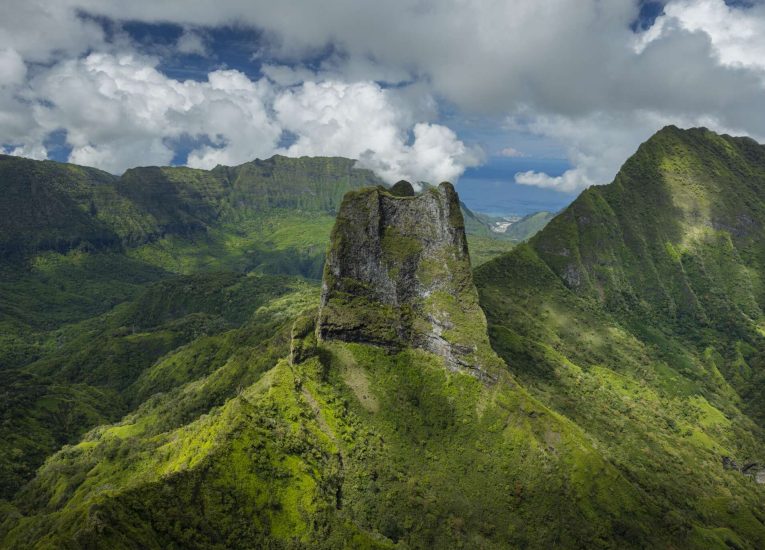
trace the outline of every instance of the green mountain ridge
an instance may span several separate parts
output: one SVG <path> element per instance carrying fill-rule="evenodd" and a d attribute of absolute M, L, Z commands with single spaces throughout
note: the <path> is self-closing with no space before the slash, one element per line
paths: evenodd
<path fill-rule="evenodd" d="M 317 284 L 300 278 L 320 278 L 335 210 L 346 190 L 382 183 L 368 171 L 354 169 L 355 160 L 333 158 L 275 158 L 211 170 L 150 167 L 131 169 L 121 177 L 74 165 L 0 155 L 0 211 L 0 383 L 7 388 L 8 404 L 2 411 L 0 435 L 6 444 L 0 451 L 0 496 L 11 496 L 52 451 L 77 440 L 84 431 L 98 424 L 115 421 L 152 394 L 150 383 L 135 393 L 132 389 L 152 365 L 181 347 L 240 328 L 261 304 L 292 296 L 299 303 Z M 486 259 L 508 248 L 503 242 L 483 253 Z M 177 382 L 183 374 L 167 379 Z"/>
<path fill-rule="evenodd" d="M 76 294 L 65 285 L 99 268 L 108 276 L 89 276 L 108 304 L 83 301 L 50 317 L 32 356 L 3 341 L 2 350 L 17 349 L 18 366 L 0 371 L 16 385 L 7 394 L 18 401 L 3 411 L 3 440 L 22 435 L 13 423 L 63 437 L 57 443 L 17 442 L 0 459 L 0 471 L 8 500 L 0 502 L 0 546 L 12 548 L 263 548 L 759 548 L 765 545 L 764 487 L 754 480 L 765 461 L 762 398 L 765 357 L 765 246 L 765 149 L 751 140 L 667 127 L 641 146 L 610 185 L 590 188 L 529 241 L 468 271 L 461 262 L 433 272 L 418 267 L 437 257 L 433 234 L 451 235 L 464 245 L 470 215 L 427 198 L 435 189 L 404 198 L 375 187 L 346 194 L 336 223 L 322 290 L 311 280 L 262 272 L 249 241 L 278 251 L 282 243 L 306 242 L 300 231 L 329 240 L 329 232 L 293 222 L 295 198 L 270 195 L 265 218 L 251 219 L 260 206 L 217 199 L 219 167 L 194 182 L 175 213 L 154 204 L 151 223 L 173 231 L 132 249 L 117 230 L 126 252 L 46 252 L 34 256 L 32 274 L 16 281 L 40 289 L 63 284 L 55 295 L 66 301 Z M 440 348 L 410 346 L 407 309 L 414 324 L 440 317 L 464 347 L 466 336 L 495 358 L 497 378 L 487 381 L 450 367 Z M 395 288 L 374 298 L 397 309 L 394 341 L 332 336 L 321 325 L 344 326 L 380 313 L 380 305 L 358 303 L 363 284 Z M 475 316 L 475 301 L 440 302 L 421 319 L 433 283 L 455 298 L 474 282 L 482 312 Z M 209 225 L 203 240 L 194 227 L 213 215 L 233 220 L 237 211 L 246 229 L 232 245 L 232 230 Z M 28 313 L 17 293 L 9 301 L 6 285 L 3 299 L 16 309 L 2 317 L 18 324 Z M 30 469 L 24 448 L 48 458 L 28 483 Z M 439 221 L 437 231 L 406 225 L 414 219 Z M 352 234 L 369 225 L 369 244 L 353 243 Z M 379 256 L 387 275 L 362 267 Z M 69 417 L 71 427 L 53 425 Z"/>
<path fill-rule="evenodd" d="M 463 211 L 466 229 L 469 233 L 517 242 L 526 241 L 542 229 L 557 215 L 551 212 L 541 211 L 526 215 L 510 223 L 507 218 L 494 216 L 477 212 L 472 212 L 464 206 Z M 499 225 L 507 225 L 504 229 L 496 227 Z"/>
<path fill-rule="evenodd" d="M 514 241 L 526 241 L 544 228 L 557 214 L 552 212 L 540 211 L 525 216 L 510 226 L 503 234 L 504 235 Z"/>
<path fill-rule="evenodd" d="M 140 247 L 166 238 L 179 237 L 201 237 L 217 228 L 234 232 L 237 224 L 251 224 L 266 213 L 264 223 L 274 223 L 272 213 L 300 212 L 304 215 L 325 215 L 333 217 L 345 193 L 353 189 L 384 184 L 371 171 L 355 167 L 356 160 L 334 157 L 312 157 L 290 158 L 277 155 L 265 160 L 257 160 L 234 167 L 218 166 L 210 171 L 183 167 L 143 167 L 130 169 L 118 177 L 96 169 L 50 161 L 37 161 L 0 154 L 0 178 L 5 193 L 0 212 L 0 255 L 8 257 L 50 250 L 62 253 L 77 248 L 104 250 Z M 462 204 L 468 218 L 475 220 L 471 231 L 487 236 L 485 225 Z"/>
<path fill-rule="evenodd" d="M 294 323 L 290 336 L 291 361 L 269 354 L 258 369 L 251 354 L 239 361 L 221 358 L 217 350 L 198 361 L 182 348 L 151 366 L 136 383 L 142 389 L 146 378 L 156 390 L 169 378 L 166 393 L 156 393 L 116 425 L 99 427 L 49 459 L 6 511 L 4 543 L 10 547 L 102 547 L 167 547 L 383 547 L 462 544 L 503 548 L 508 542 L 541 546 L 557 542 L 572 545 L 600 537 L 626 541 L 631 528 L 618 522 L 642 507 L 642 498 L 591 447 L 577 428 L 527 394 L 513 380 L 490 349 L 469 268 L 462 216 L 452 186 L 444 184 L 417 197 L 395 197 L 378 187 L 346 194 L 334 233 L 323 285 L 328 289 L 319 318 L 310 310 Z M 387 273 L 397 291 L 393 302 L 404 312 L 424 298 L 424 311 L 444 329 L 445 344 L 483 346 L 475 352 L 460 351 L 492 371 L 493 377 L 474 377 L 450 366 L 451 351 L 348 342 L 341 332 L 321 330 L 346 315 L 333 300 L 349 291 L 348 283 L 332 292 L 332 276 L 362 284 L 365 271 L 344 272 L 379 256 L 395 260 Z M 187 299 L 158 288 L 151 323 Z M 382 235 L 377 246 L 350 242 L 358 224 L 368 224 Z M 544 513 L 551 527 L 540 530 L 532 519 Z M 142 300 L 126 314 L 130 317 L 147 309 Z M 242 338 L 258 326 L 252 323 L 236 331 Z M 581 520 L 589 515 L 604 518 L 597 525 Z M 379 202 L 379 218 L 366 209 Z M 210 338 L 203 337 L 190 344 L 197 348 Z M 210 401 L 216 387 L 221 398 Z M 401 268 L 411 261 L 414 272 Z"/>
<path fill-rule="evenodd" d="M 134 168 L 117 177 L 98 170 L 50 161 L 36 161 L 3 155 L 0 159 L 0 174 L 7 196 L 3 203 L 3 223 L 0 227 L 0 249 L 6 253 L 47 250 L 65 251 L 83 245 L 98 249 L 121 245 L 132 247 L 154 241 L 168 235 L 187 236 L 206 231 L 214 223 L 240 220 L 248 214 L 282 208 L 311 212 L 333 214 L 343 195 L 348 189 L 381 183 L 370 171 L 354 168 L 355 160 L 323 157 L 292 159 L 278 156 L 233 167 L 219 166 L 210 171 L 181 167 L 150 167 Z"/>
<path fill-rule="evenodd" d="M 740 473 L 725 470 L 726 456 L 743 465 L 763 462 L 760 386 L 765 346 L 762 311 L 763 235 L 765 196 L 765 148 L 748 139 L 717 135 L 704 129 L 682 130 L 668 126 L 640 147 L 610 185 L 590 188 L 527 244 L 477 269 L 476 278 L 493 345 L 531 393 L 584 428 L 602 454 L 650 497 L 658 508 L 659 528 L 685 536 L 684 547 L 759 547 L 763 542 L 762 489 Z"/>
<path fill-rule="evenodd" d="M 318 276 L 334 214 L 329 210 L 349 188 L 378 182 L 369 172 L 353 169 L 354 161 L 343 159 L 288 159 L 281 157 L 208 172 L 183 168 L 141 168 L 128 171 L 122 178 L 85 167 L 2 156 L 0 160 L 0 185 L 2 189 L 0 235 L 0 375 L 10 397 L 2 413 L 0 433 L 5 444 L 0 452 L 0 496 L 12 495 L 50 453 L 99 423 L 115 421 L 139 402 L 123 394 L 136 378 L 163 355 L 204 335 L 214 335 L 240 326 L 260 304 L 293 289 L 298 297 L 315 283 L 242 276 L 249 271 Z M 173 307 L 157 322 L 145 324 L 161 302 Z M 120 311 L 141 308 L 138 320 Z M 231 307 L 244 310 L 233 317 L 226 313 Z M 62 428 L 61 415 L 69 419 Z"/>

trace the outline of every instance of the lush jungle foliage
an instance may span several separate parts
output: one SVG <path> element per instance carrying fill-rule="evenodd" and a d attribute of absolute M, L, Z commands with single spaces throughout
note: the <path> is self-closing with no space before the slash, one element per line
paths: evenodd
<path fill-rule="evenodd" d="M 483 246 L 475 277 L 494 350 L 507 362 L 507 371 L 493 384 L 445 369 L 440 358 L 420 350 L 387 351 L 370 345 L 314 341 L 313 318 L 320 291 L 317 281 L 335 210 L 345 190 L 377 182 L 342 159 L 276 159 L 205 172 L 185 169 L 135 169 L 119 179 L 91 169 L 5 158 L 0 161 L 0 184 L 8 188 L 0 203 L 0 230 L 3 255 L 0 283 L 0 498 L 0 546 L 12 548 L 758 548 L 765 546 L 765 489 L 752 477 L 765 463 L 765 316 L 765 148 L 749 140 L 669 127 L 643 145 L 609 186 L 590 188 L 534 238 L 491 260 L 501 249 L 480 226 L 471 228 L 470 251 Z"/>
<path fill-rule="evenodd" d="M 735 470 L 724 470 L 724 456 L 741 466 L 764 461 L 762 378 L 765 367 L 765 148 L 748 139 L 720 136 L 702 129 L 683 131 L 669 126 L 642 145 L 609 186 L 590 188 L 529 243 L 479 268 L 476 276 L 494 347 L 530 393 L 581 427 L 602 455 L 648 498 L 656 511 L 655 529 L 682 534 L 686 541 L 681 547 L 761 548 L 765 531 L 762 487 Z"/>

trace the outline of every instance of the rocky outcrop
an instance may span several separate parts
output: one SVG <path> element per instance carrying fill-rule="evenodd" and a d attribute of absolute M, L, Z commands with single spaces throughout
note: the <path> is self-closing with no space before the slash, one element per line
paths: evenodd
<path fill-rule="evenodd" d="M 411 197 L 415 196 L 415 192 L 413 186 L 408 181 L 402 180 L 391 186 L 389 190 L 388 190 L 391 195 L 402 197 Z"/>
<path fill-rule="evenodd" d="M 316 354 L 316 343 L 315 328 L 316 310 L 314 309 L 301 315 L 294 321 L 291 331 L 290 354 L 289 358 L 291 365 L 297 365 Z"/>
<path fill-rule="evenodd" d="M 450 369 L 466 371 L 484 380 L 493 380 L 501 362 L 490 348 L 486 331 L 486 322 L 473 281 L 460 204 L 453 186 L 447 182 L 416 195 L 405 181 L 395 185 L 395 194 L 380 186 L 347 193 L 340 207 L 325 268 L 317 329 L 319 339 L 370 343 L 394 349 L 416 347 L 442 356 Z"/>
<path fill-rule="evenodd" d="M 746 463 L 741 467 L 737 461 L 727 456 L 722 456 L 722 465 L 725 470 L 731 470 L 739 472 L 753 480 L 758 484 L 765 484 L 765 467 L 755 462 Z"/>

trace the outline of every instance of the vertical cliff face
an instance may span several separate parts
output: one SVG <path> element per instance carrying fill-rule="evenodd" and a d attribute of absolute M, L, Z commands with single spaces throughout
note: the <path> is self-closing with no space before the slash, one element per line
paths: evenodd
<path fill-rule="evenodd" d="M 317 331 L 320 339 L 370 343 L 397 349 L 408 346 L 420 348 L 442 356 L 447 366 L 454 370 L 464 370 L 483 379 L 492 379 L 500 362 L 489 346 L 484 315 L 479 306 L 477 292 L 473 282 L 463 220 L 457 195 L 451 184 L 445 182 L 416 196 L 407 182 L 400 182 L 389 190 L 378 187 L 349 192 L 343 200 L 332 235 L 331 246 L 325 268 Z"/>

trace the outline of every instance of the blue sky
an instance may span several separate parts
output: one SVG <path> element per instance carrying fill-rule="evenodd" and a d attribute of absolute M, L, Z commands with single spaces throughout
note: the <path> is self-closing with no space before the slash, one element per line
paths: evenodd
<path fill-rule="evenodd" d="M 457 131 L 463 140 L 480 146 L 485 154 L 483 162 L 478 166 L 468 168 L 460 178 L 458 188 L 462 198 L 471 208 L 494 215 L 523 215 L 542 210 L 556 211 L 564 207 L 576 197 L 577 193 L 569 193 L 517 184 L 514 177 L 517 172 L 539 171 L 558 177 L 571 167 L 561 146 L 555 141 L 533 134 L 513 131 L 504 127 L 496 118 L 484 116 L 476 120 L 464 116 L 447 106 L 442 108 L 441 119 L 449 121 L 449 126 Z M 252 53 L 266 37 L 252 29 L 228 26 L 209 30 L 205 34 L 209 56 L 172 54 L 163 56 L 159 69 L 168 76 L 177 79 L 206 80 L 209 72 L 220 68 L 235 69 L 254 79 L 262 78 L 261 65 L 273 60 L 266 58 L 253 58 Z M 172 46 L 183 33 L 183 28 L 178 25 L 131 23 L 123 26 L 133 39 L 145 45 L 147 51 Z M 176 143 L 175 165 L 185 163 L 186 156 L 196 142 Z M 300 63 L 314 68 L 333 54 L 331 50 L 317 51 L 314 59 L 301 59 Z M 655 17 L 662 6 L 659 2 L 649 2 L 644 10 L 646 17 Z M 526 155 L 522 158 L 509 158 L 502 155 L 502 150 L 511 146 Z M 57 160 L 66 160 L 69 152 L 61 150 Z"/>
<path fill-rule="evenodd" d="M 461 198 L 471 209 L 496 216 L 517 215 L 524 215 L 539 211 L 547 211 L 556 212 L 568 205 L 578 194 L 517 184 L 514 180 L 514 174 L 531 170 L 540 171 L 553 176 L 559 176 L 572 167 L 566 159 L 522 158 L 491 157 L 484 165 L 467 169 L 457 185 L 457 189 Z"/>
<path fill-rule="evenodd" d="M 566 206 L 577 194 L 516 184 L 515 173 L 532 170 L 558 176 L 571 167 L 560 145 L 554 141 L 537 135 L 509 130 L 493 117 L 484 116 L 476 120 L 463 116 L 448 105 L 443 108 L 442 118 L 450 121 L 464 141 L 479 146 L 484 154 L 481 165 L 467 168 L 460 178 L 458 187 L 464 201 L 475 210 L 495 215 L 523 215 L 542 210 L 556 211 Z M 160 61 L 156 68 L 168 77 L 179 81 L 192 80 L 205 82 L 210 72 L 222 69 L 233 69 L 243 73 L 253 80 L 263 78 L 261 66 L 274 60 L 254 54 L 267 39 L 255 29 L 229 25 L 206 29 L 201 34 L 206 52 L 180 53 L 174 46 L 184 33 L 184 26 L 165 23 L 124 22 L 117 24 L 110 19 L 93 18 L 109 37 L 119 32 L 128 34 L 136 48 L 148 55 L 157 55 Z M 67 162 L 73 148 L 66 143 L 67 134 L 64 129 L 51 132 L 45 141 L 49 159 Z M 190 151 L 209 140 L 185 135 L 170 141 L 174 153 L 171 164 L 184 165 Z M 334 53 L 328 48 L 316 52 L 313 59 L 301 58 L 300 65 L 316 68 Z M 515 148 L 522 157 L 509 159 L 501 152 L 509 147 Z M 289 146 L 291 136 L 284 136 L 280 145 Z M 385 88 L 389 83 L 380 83 Z"/>
<path fill-rule="evenodd" d="M 765 8 L 761 2 L 713 0 L 518 0 L 469 3 L 452 0 L 393 0 L 388 4 L 348 0 L 300 1 L 199 0 L 192 6 L 180 0 L 118 2 L 114 0 L 7 0 L 0 25 L 0 148 L 7 153 L 93 165 L 115 173 L 140 164 L 183 164 L 204 168 L 274 155 L 333 155 L 353 157 L 388 181 L 404 178 L 416 181 L 456 180 L 463 199 L 476 210 L 505 215 L 560 209 L 587 186 L 608 183 L 635 147 L 664 125 L 698 126 L 762 139 L 765 134 Z"/>

